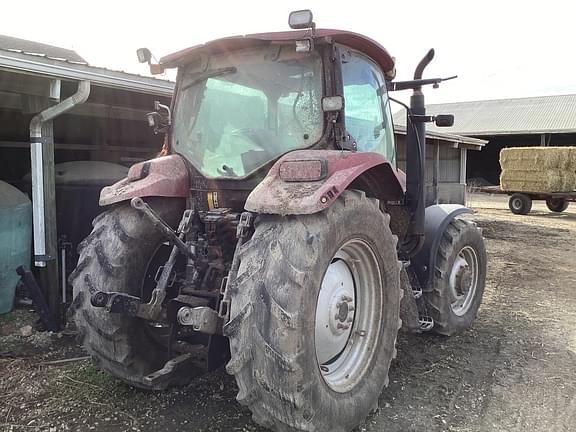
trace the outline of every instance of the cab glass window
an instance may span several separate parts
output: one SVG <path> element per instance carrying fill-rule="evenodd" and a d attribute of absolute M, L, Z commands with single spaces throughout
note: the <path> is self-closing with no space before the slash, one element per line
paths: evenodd
<path fill-rule="evenodd" d="M 357 143 L 358 151 L 368 151 L 381 153 L 395 166 L 395 154 L 393 128 L 389 104 L 383 75 L 377 65 L 369 59 L 361 54 L 343 49 L 342 69 L 345 103 L 345 122 L 347 131 Z"/>

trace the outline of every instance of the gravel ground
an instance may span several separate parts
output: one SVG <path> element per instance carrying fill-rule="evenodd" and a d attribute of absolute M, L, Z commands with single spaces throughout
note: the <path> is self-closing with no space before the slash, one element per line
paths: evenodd
<path fill-rule="evenodd" d="M 479 211 L 473 217 L 483 229 L 489 256 L 489 267 L 485 298 L 475 325 L 464 334 L 450 338 L 427 335 L 400 334 L 397 360 L 392 364 L 390 386 L 381 396 L 378 410 L 359 429 L 363 431 L 572 431 L 576 430 L 576 278 L 576 205 L 563 214 L 552 214 L 539 202 L 528 216 L 514 216 L 507 210 L 506 197 L 479 195 L 470 196 L 469 204 Z M 26 310 L 0 316 L 0 431 L 164 431 L 264 431 L 251 421 L 250 413 L 235 402 L 236 384 L 223 370 L 197 378 L 189 386 L 160 393 L 148 393 L 130 388 L 96 369 L 88 359 L 60 365 L 45 364 L 54 360 L 85 356 L 70 334 L 29 333 L 25 326 L 33 322 L 35 316 Z"/>

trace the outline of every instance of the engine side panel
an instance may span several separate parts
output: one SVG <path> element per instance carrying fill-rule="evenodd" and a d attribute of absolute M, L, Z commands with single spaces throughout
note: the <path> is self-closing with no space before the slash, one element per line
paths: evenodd
<path fill-rule="evenodd" d="M 284 156 L 274 164 L 267 176 L 250 194 L 245 205 L 246 210 L 258 213 L 288 215 L 316 213 L 330 206 L 348 186 L 365 174 L 372 179 L 377 179 L 378 187 L 374 195 L 378 199 L 390 201 L 397 201 L 403 198 L 405 190 L 405 177 L 402 172 L 398 171 L 379 153 L 365 152 L 348 152 L 336 150 L 303 150 L 292 152 Z M 306 161 L 325 160 L 327 165 L 326 175 L 322 180 L 314 181 L 284 181 L 280 175 L 280 167 L 284 162 L 293 161 Z"/>
<path fill-rule="evenodd" d="M 130 169 L 127 177 L 112 185 L 102 189 L 99 202 L 100 206 L 105 206 L 137 197 L 159 196 L 162 197 L 180 197 L 184 198 L 188 196 L 189 186 L 189 174 L 185 163 L 179 155 L 169 155 L 133 165 Z"/>

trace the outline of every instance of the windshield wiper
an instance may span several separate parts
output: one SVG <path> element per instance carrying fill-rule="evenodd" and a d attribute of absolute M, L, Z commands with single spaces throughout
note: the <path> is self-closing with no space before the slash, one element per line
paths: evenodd
<path fill-rule="evenodd" d="M 213 77 L 225 75 L 235 73 L 238 69 L 235 67 L 225 67 L 227 68 L 222 68 L 209 71 L 196 77 L 193 81 L 181 88 L 181 92 L 191 87 L 200 83 L 201 82 Z"/>

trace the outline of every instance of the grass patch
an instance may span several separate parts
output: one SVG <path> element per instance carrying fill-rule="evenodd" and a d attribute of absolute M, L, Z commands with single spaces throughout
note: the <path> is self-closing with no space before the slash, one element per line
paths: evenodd
<path fill-rule="evenodd" d="M 81 382 L 95 386 L 100 387 L 107 388 L 114 387 L 120 383 L 114 378 L 114 377 L 107 373 L 99 370 L 93 365 L 89 364 L 80 368 L 75 371 L 74 375 L 74 379 Z"/>
<path fill-rule="evenodd" d="M 0 315 L 0 326 L 3 325 L 13 323 L 17 318 L 15 313 L 11 312 L 8 313 Z"/>

